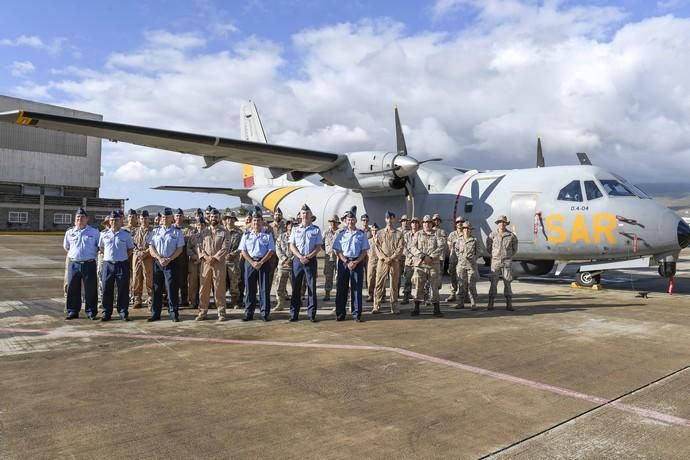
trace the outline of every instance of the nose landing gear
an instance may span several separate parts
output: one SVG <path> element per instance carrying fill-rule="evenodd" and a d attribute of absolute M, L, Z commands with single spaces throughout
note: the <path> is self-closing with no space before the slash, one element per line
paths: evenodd
<path fill-rule="evenodd" d="M 589 271 L 585 271 L 583 272 L 577 272 L 575 277 L 575 281 L 579 286 L 586 287 L 591 287 L 597 285 L 601 283 L 601 272 Z"/>

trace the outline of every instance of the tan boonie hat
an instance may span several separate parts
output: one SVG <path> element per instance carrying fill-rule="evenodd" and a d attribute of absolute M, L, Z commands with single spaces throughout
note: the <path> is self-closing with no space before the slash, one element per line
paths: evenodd
<path fill-rule="evenodd" d="M 466 221 L 464 221 L 461 228 L 464 229 L 468 229 L 472 230 L 472 227 L 470 223 Z"/>
<path fill-rule="evenodd" d="M 418 217 L 414 216 L 410 219 L 410 222 L 418 222 L 419 224 L 420 220 Z"/>
<path fill-rule="evenodd" d="M 431 216 L 429 215 L 424 215 L 422 222 L 433 222 L 433 220 Z"/>
<path fill-rule="evenodd" d="M 442 220 L 440 216 L 440 214 L 436 213 L 434 215 L 433 213 L 432 220 L 437 220 L 435 219 Z"/>
<path fill-rule="evenodd" d="M 339 223 L 340 222 L 340 218 L 336 215 L 334 215 L 328 220 L 328 222 L 332 222 Z"/>
<path fill-rule="evenodd" d="M 507 226 L 508 224 L 509 226 L 510 222 L 506 216 L 504 215 L 500 216 L 495 222 L 497 224 L 501 222 L 505 222 Z"/>
<path fill-rule="evenodd" d="M 464 217 L 461 216 L 457 216 L 455 220 L 456 223 L 462 222 L 466 222 L 465 221 Z"/>
<path fill-rule="evenodd" d="M 403 214 L 400 219 L 401 222 L 405 220 L 409 220 L 407 215 L 405 214 Z"/>

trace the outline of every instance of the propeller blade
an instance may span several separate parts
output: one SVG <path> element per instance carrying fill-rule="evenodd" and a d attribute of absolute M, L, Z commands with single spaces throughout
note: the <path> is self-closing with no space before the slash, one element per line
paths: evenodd
<path fill-rule="evenodd" d="M 580 165 L 592 165 L 592 164 L 588 156 L 585 152 L 578 152 L 576 154 L 578 158 Z"/>
<path fill-rule="evenodd" d="M 543 155 L 541 142 L 540 138 L 538 138 L 537 147 L 537 162 L 536 164 L 537 168 L 544 167 L 545 165 L 544 157 Z"/>
<path fill-rule="evenodd" d="M 442 158 L 435 158 L 433 159 L 429 159 L 421 161 L 418 162 L 419 165 L 430 162 L 444 161 L 443 160 Z"/>
<path fill-rule="evenodd" d="M 410 207 L 408 212 L 411 219 L 415 214 L 415 206 L 414 195 L 411 183 L 409 179 L 409 178 L 405 180 L 405 190 L 407 197 L 407 198 L 410 202 Z"/>
<path fill-rule="evenodd" d="M 404 136 L 399 116 L 397 105 L 394 110 L 395 114 L 396 137 L 397 149 L 398 154 L 405 156 L 407 156 L 408 153 Z"/>

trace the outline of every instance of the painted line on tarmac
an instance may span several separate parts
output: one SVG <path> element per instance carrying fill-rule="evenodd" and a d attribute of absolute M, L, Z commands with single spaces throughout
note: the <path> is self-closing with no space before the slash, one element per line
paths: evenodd
<path fill-rule="evenodd" d="M 96 337 L 119 338 L 164 341 L 250 345 L 307 348 L 390 352 L 418 360 L 458 369 L 475 374 L 513 383 L 563 396 L 582 400 L 599 405 L 599 408 L 608 406 L 643 417 L 666 423 L 690 428 L 690 419 L 683 418 L 620 402 L 620 398 L 610 399 L 600 397 L 499 372 L 457 362 L 400 348 L 374 345 L 360 345 L 334 344 L 307 342 L 291 342 L 198 337 L 121 333 L 94 331 L 61 331 L 45 329 L 14 328 L 0 327 L 0 333 L 29 333 L 42 334 L 56 338 L 92 338 Z"/>

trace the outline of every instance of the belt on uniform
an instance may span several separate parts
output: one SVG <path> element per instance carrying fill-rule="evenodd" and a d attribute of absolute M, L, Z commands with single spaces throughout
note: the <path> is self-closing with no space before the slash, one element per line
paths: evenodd
<path fill-rule="evenodd" d="M 95 259 L 91 259 L 80 261 L 72 259 L 70 259 L 70 262 L 73 263 L 82 263 L 95 262 Z"/>
<path fill-rule="evenodd" d="M 254 261 L 260 261 L 264 258 L 262 257 L 256 258 L 252 257 L 251 259 Z"/>
<path fill-rule="evenodd" d="M 105 263 L 114 264 L 125 262 L 126 262 L 129 260 L 115 261 L 104 260 Z"/>

